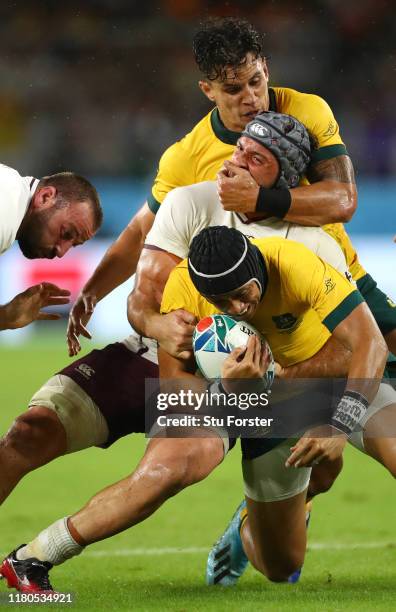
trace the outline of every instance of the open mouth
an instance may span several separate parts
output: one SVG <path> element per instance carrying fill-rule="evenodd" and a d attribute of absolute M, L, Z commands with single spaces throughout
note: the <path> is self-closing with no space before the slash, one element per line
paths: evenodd
<path fill-rule="evenodd" d="M 250 111 L 243 116 L 250 118 L 248 119 L 253 119 L 255 116 L 261 112 L 261 109 L 256 109 L 258 110 L 254 110 Z"/>
<path fill-rule="evenodd" d="M 243 312 L 241 312 L 237 315 L 232 315 L 234 319 L 242 321 L 247 319 L 245 318 L 249 318 L 253 316 L 256 309 L 256 305 L 254 304 L 250 304 L 252 305 L 247 306 Z"/>

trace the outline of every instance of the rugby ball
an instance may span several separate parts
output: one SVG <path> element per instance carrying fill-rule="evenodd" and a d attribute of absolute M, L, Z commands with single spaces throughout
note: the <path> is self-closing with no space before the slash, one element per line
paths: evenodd
<path fill-rule="evenodd" d="M 250 336 L 254 334 L 260 338 L 261 342 L 267 343 L 261 335 L 253 326 L 246 322 L 236 320 L 231 316 L 223 314 L 214 314 L 201 319 L 196 326 L 193 335 L 193 349 L 196 362 L 203 376 L 208 379 L 216 379 L 221 377 L 221 372 L 222 364 L 231 352 L 237 347 L 246 346 Z M 267 345 L 270 356 L 270 362 L 267 371 L 263 377 L 266 384 L 266 388 L 269 389 L 273 381 L 275 368 L 273 357 L 269 346 Z"/>

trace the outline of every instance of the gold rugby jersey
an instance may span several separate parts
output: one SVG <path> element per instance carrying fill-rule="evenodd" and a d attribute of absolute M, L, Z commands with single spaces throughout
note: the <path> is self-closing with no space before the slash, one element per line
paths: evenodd
<path fill-rule="evenodd" d="M 275 237 L 250 240 L 259 248 L 263 256 L 267 270 L 268 280 L 266 290 L 254 316 L 250 321 L 267 339 L 275 359 L 284 367 L 308 359 L 320 350 L 340 322 L 346 318 L 363 299 L 356 287 L 341 274 L 314 254 L 302 244 L 282 238 Z M 196 290 L 190 278 L 187 265 L 187 260 L 183 260 L 171 273 L 164 290 L 161 307 L 162 314 L 181 308 L 193 313 L 199 320 L 206 316 L 220 312 Z"/>
<path fill-rule="evenodd" d="M 161 157 L 157 174 L 148 201 L 151 210 L 156 213 L 166 194 L 174 188 L 209 180 L 214 180 L 224 161 L 232 156 L 240 133 L 228 130 L 222 123 L 217 108 L 211 111 L 183 138 L 168 148 Z M 299 92 L 291 88 L 269 88 L 270 110 L 292 115 L 304 124 L 314 139 L 316 148 L 312 155 L 312 161 L 315 162 L 347 153 L 339 133 L 339 127 L 328 104 L 319 96 Z M 324 228 L 341 246 L 353 278 L 357 280 L 366 274 L 358 259 L 356 252 L 342 224 L 325 225 Z M 308 184 L 307 178 L 303 178 L 300 184 Z"/>

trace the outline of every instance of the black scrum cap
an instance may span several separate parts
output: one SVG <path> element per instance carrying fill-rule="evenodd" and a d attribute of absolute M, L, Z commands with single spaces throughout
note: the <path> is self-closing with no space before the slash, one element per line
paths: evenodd
<path fill-rule="evenodd" d="M 190 246 L 188 258 L 188 266 L 190 277 L 196 288 L 203 295 L 213 296 L 233 291 L 250 281 L 255 280 L 260 287 L 262 296 L 266 286 L 267 278 L 265 264 L 260 251 L 242 233 L 235 229 L 222 226 L 204 228 L 193 240 Z"/>

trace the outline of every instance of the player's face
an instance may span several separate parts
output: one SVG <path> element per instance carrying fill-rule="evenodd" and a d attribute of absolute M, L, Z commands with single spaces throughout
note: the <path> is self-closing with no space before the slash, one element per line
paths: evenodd
<path fill-rule="evenodd" d="M 231 292 L 214 296 L 204 296 L 207 300 L 216 306 L 219 310 L 236 318 L 236 319 L 248 321 L 252 319 L 260 302 L 261 296 L 261 291 L 256 281 L 252 280 L 241 287 Z"/>
<path fill-rule="evenodd" d="M 238 141 L 236 149 L 231 159 L 232 162 L 239 167 L 248 170 L 251 175 L 260 186 L 267 188 L 271 188 L 275 183 L 279 175 L 279 162 L 270 150 L 248 137 L 242 136 Z"/>
<path fill-rule="evenodd" d="M 224 80 L 217 79 L 213 81 L 199 81 L 200 88 L 209 99 L 217 105 L 221 119 L 227 129 L 237 132 L 241 132 L 249 121 L 253 119 L 257 114 L 269 109 L 268 78 L 268 70 L 264 59 L 255 57 L 251 54 L 247 54 L 245 63 L 237 68 L 229 67 L 226 71 L 226 76 Z"/>
<path fill-rule="evenodd" d="M 27 214 L 17 234 L 19 245 L 25 257 L 32 259 L 37 258 L 46 258 L 63 257 L 70 248 L 82 244 L 95 234 L 92 215 L 88 202 L 71 203 L 61 207 L 56 206 L 57 199 L 55 195 L 52 201 L 46 201 L 44 205 L 35 207 Z"/>

